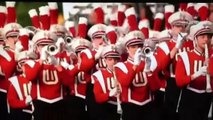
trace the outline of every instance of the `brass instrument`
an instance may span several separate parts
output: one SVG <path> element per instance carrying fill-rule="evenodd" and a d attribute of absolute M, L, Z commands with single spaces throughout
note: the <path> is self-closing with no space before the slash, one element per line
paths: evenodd
<path fill-rule="evenodd" d="M 52 45 L 48 45 L 47 48 L 47 53 L 51 56 L 52 56 L 56 55 L 59 51 L 58 52 L 58 47 L 54 44 L 50 44 Z"/>

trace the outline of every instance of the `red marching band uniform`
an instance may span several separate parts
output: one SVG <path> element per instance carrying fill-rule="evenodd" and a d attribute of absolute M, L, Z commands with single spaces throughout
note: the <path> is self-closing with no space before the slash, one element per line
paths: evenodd
<path fill-rule="evenodd" d="M 208 12 L 208 4 L 204 3 L 181 3 L 177 13 L 173 4 L 165 4 L 164 11 L 155 13 L 153 28 L 149 28 L 152 24 L 146 17 L 138 22 L 135 8 L 128 4 L 123 4 L 119 5 L 117 10 L 111 12 L 109 25 L 105 24 L 105 12 L 102 6 L 96 5 L 90 14 L 95 18 L 94 23 L 87 31 L 88 23 L 87 17 L 79 17 L 78 24 L 78 31 L 75 30 L 75 21 L 71 21 L 67 20 L 64 25 L 60 25 L 58 20 L 59 12 L 57 2 L 48 2 L 47 6 L 38 7 L 39 15 L 34 8 L 28 11 L 33 27 L 33 31 L 18 24 L 16 19 L 15 2 L 6 2 L 6 6 L 0 6 L 0 107 L 0 118 L 5 120 L 9 118 L 14 120 L 18 119 L 27 120 L 31 119 L 40 120 L 65 120 L 69 119 L 80 120 L 109 120 L 113 119 L 134 120 L 142 119 L 146 120 L 155 119 L 163 120 L 172 119 L 178 119 L 179 115 L 181 120 L 199 118 L 199 115 L 206 119 L 211 102 L 211 98 L 212 90 L 209 94 L 206 89 L 209 78 L 210 80 L 210 87 L 213 87 L 212 77 L 213 73 L 213 60 L 212 49 L 208 48 L 208 61 L 204 56 L 196 47 L 198 41 L 197 36 L 205 34 L 212 37 L 212 23 L 207 22 Z M 113 69 L 110 68 L 106 58 L 111 58 L 114 60 Z M 121 105 L 122 110 L 121 117 L 117 112 L 117 107 Z M 146 54 L 144 50 L 150 46 L 151 53 Z M 161 31 L 162 23 L 165 19 L 165 30 Z M 193 107 L 200 102 L 201 104 L 196 107 L 202 107 L 200 111 Z M 199 17 L 202 22 L 193 21 Z M 195 99 L 192 103 L 188 101 Z"/>

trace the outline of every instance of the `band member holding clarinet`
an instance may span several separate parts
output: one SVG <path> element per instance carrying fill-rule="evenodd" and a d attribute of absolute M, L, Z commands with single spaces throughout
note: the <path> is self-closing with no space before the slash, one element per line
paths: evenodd
<path fill-rule="evenodd" d="M 28 49 L 29 39 L 29 34 L 25 28 L 21 28 L 23 29 L 19 29 L 19 35 L 18 40 L 15 45 L 15 50 L 14 54 L 15 56 L 15 60 L 18 64 L 17 65 L 17 70 L 19 74 L 16 75 L 9 78 L 10 83 L 7 94 L 7 97 L 10 109 L 9 120 L 31 120 L 32 118 L 33 107 L 32 102 L 34 96 L 32 96 L 32 83 L 27 79 L 25 74 L 24 73 L 25 70 L 23 66 L 28 60 L 33 59 L 36 57 L 32 50 Z"/>
<path fill-rule="evenodd" d="M 119 108 L 119 100 L 118 103 L 116 97 L 120 90 L 117 80 L 115 75 L 114 77 L 114 72 L 113 67 L 119 60 L 120 59 L 120 55 L 115 45 L 109 45 L 103 48 L 102 56 L 104 59 L 107 66 L 106 68 L 103 68 L 99 70 L 92 75 L 92 80 L 94 80 L 94 87 L 93 92 L 94 90 L 95 99 L 98 104 L 101 104 L 101 109 L 100 115 L 101 113 L 99 120 L 119 120 L 119 115 L 117 109 L 118 106 Z M 121 111 L 121 106 L 118 110 L 120 109 Z"/>
<path fill-rule="evenodd" d="M 206 120 L 208 119 L 208 115 L 211 103 L 212 89 L 210 77 L 208 69 L 207 70 L 209 63 L 208 64 L 210 55 L 211 57 L 212 52 L 210 48 L 211 39 L 213 34 L 212 27 L 212 23 L 208 21 L 202 21 L 197 24 L 192 26 L 190 29 L 189 35 L 193 38 L 194 45 L 195 45 L 193 50 L 187 52 L 185 51 L 179 54 L 179 55 L 176 67 L 176 82 L 178 86 L 183 88 L 179 106 L 180 120 Z"/>

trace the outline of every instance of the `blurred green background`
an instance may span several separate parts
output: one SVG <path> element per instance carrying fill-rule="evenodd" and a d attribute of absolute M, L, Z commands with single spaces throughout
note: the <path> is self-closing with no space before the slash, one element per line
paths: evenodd
<path fill-rule="evenodd" d="M 37 13 L 39 13 L 38 8 L 41 6 L 48 5 L 47 2 L 16 2 L 16 3 L 15 7 L 16 5 L 17 22 L 23 26 L 23 27 L 27 26 L 31 26 L 32 25 L 31 22 L 30 15 L 29 17 L 28 11 L 31 9 L 36 9 L 37 11 Z M 62 14 L 62 2 L 58 2 L 58 8 L 60 13 Z M 1 5 L 5 6 L 5 2 L 0 2 L 0 6 Z"/>

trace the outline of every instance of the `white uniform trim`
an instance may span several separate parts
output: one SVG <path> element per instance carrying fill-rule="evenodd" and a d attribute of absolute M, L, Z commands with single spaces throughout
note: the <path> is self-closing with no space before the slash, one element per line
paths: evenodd
<path fill-rule="evenodd" d="M 0 92 L 7 93 L 7 91 L 3 89 L 0 89 Z"/>
<path fill-rule="evenodd" d="M 12 58 L 11 58 L 7 52 L 5 51 L 3 46 L 1 44 L 0 47 L 0 56 L 4 57 L 6 60 L 10 62 Z"/>
<path fill-rule="evenodd" d="M 188 85 L 187 88 L 188 89 L 194 92 L 199 93 L 206 93 L 206 91 L 204 90 L 200 90 L 193 88 Z"/>
<path fill-rule="evenodd" d="M 117 67 L 125 73 L 126 73 L 127 75 L 128 71 L 124 63 L 120 62 L 116 64 L 113 66 Z"/>
<path fill-rule="evenodd" d="M 157 68 L 157 60 L 156 59 L 152 54 L 150 58 L 151 60 L 150 70 L 153 71 Z"/>
<path fill-rule="evenodd" d="M 26 63 L 27 64 L 32 68 L 34 67 L 35 63 L 35 61 L 31 60 L 27 60 Z"/>
<path fill-rule="evenodd" d="M 184 51 L 179 54 L 183 61 L 186 72 L 186 73 L 189 77 L 190 73 L 190 66 L 189 59 L 188 55 L 186 51 Z"/>
<path fill-rule="evenodd" d="M 159 47 L 164 51 L 167 56 L 170 52 L 168 45 L 167 46 L 166 42 L 161 42 L 163 43 L 160 43 L 158 47 Z"/>
<path fill-rule="evenodd" d="M 151 102 L 151 94 L 149 94 L 149 98 L 146 100 L 142 102 L 138 102 L 138 101 L 132 99 L 131 96 L 131 89 L 129 87 L 128 92 L 128 98 L 129 102 L 134 104 L 142 106 L 150 102 Z"/>
<path fill-rule="evenodd" d="M 101 86 L 104 93 L 106 93 L 106 89 L 103 76 L 101 71 L 100 70 L 98 71 L 93 74 L 97 79 Z"/>
<path fill-rule="evenodd" d="M 63 99 L 62 94 L 63 94 L 62 87 L 61 85 L 61 95 L 58 97 L 54 99 L 50 99 L 52 100 L 41 97 L 40 93 L 40 89 L 38 81 L 39 82 L 38 80 L 37 83 L 37 92 L 38 100 L 40 100 L 51 104 L 61 100 Z"/>
<path fill-rule="evenodd" d="M 17 93 L 20 100 L 23 100 L 24 99 L 22 94 L 18 80 L 17 76 L 15 76 L 10 78 L 9 79 L 9 80 L 14 87 Z"/>
<path fill-rule="evenodd" d="M 89 59 L 93 58 L 92 57 L 92 54 L 90 50 L 89 49 L 85 49 L 81 51 L 86 54 Z"/>
<path fill-rule="evenodd" d="M 83 99 L 87 98 L 86 97 L 86 96 L 79 93 L 78 92 L 78 88 L 77 90 L 78 84 L 78 80 L 76 78 L 75 80 L 74 88 L 75 92 L 75 96 L 79 97 Z"/>

